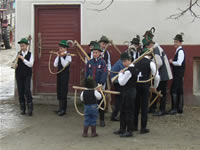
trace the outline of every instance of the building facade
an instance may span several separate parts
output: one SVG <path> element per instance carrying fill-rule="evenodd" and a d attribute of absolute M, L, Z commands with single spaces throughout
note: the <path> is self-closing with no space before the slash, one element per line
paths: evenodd
<path fill-rule="evenodd" d="M 166 19 L 172 14 L 177 13 L 177 9 L 187 7 L 188 1 L 175 0 L 130 0 L 126 1 L 120 0 L 115 0 L 113 4 L 110 7 L 103 11 L 98 11 L 101 9 L 109 5 L 110 0 L 106 0 L 103 4 L 99 4 L 99 1 L 83 0 L 29 0 L 16 0 L 16 42 L 22 37 L 26 37 L 30 34 L 32 37 L 32 41 L 31 50 L 34 54 L 35 61 L 33 75 L 33 85 L 32 89 L 34 94 L 50 94 L 56 92 L 56 76 L 49 74 L 48 65 L 49 51 L 57 49 L 59 41 L 63 39 L 77 40 L 87 51 L 88 47 L 88 43 L 92 40 L 98 40 L 103 35 L 107 36 L 115 42 L 122 52 L 128 47 L 124 43 L 124 41 L 129 41 L 137 35 L 143 36 L 144 32 L 152 27 L 156 28 L 155 36 L 154 40 L 163 46 L 169 58 L 172 58 L 175 52 L 175 48 L 173 46 L 173 37 L 178 33 L 182 32 L 185 34 L 184 39 L 184 48 L 186 52 L 187 62 L 184 84 L 185 96 L 185 102 L 188 104 L 200 104 L 200 34 L 196 34 L 200 31 L 199 20 L 192 22 L 191 14 L 187 14 L 178 20 Z M 70 92 L 74 92 L 71 88 L 72 85 L 80 85 L 80 77 L 84 70 L 84 66 L 79 57 L 73 57 L 73 62 L 71 65 Z M 112 64 L 120 57 L 113 47 L 109 47 Z M 70 53 L 77 53 L 76 48 L 71 48 Z"/>

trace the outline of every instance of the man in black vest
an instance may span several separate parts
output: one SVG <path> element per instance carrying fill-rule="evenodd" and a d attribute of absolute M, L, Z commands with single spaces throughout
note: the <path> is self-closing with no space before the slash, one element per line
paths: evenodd
<path fill-rule="evenodd" d="M 176 51 L 173 61 L 171 58 L 170 60 L 171 66 L 172 64 L 173 76 L 173 81 L 171 87 L 171 93 L 172 107 L 168 114 L 170 114 L 174 115 L 175 114 L 178 112 L 179 113 L 183 113 L 184 98 L 183 97 L 183 84 L 185 68 L 185 53 L 182 46 L 183 38 L 182 39 L 182 34 L 177 34 L 174 39 L 174 45 L 176 49 Z"/>
<path fill-rule="evenodd" d="M 137 131 L 138 129 L 138 118 L 140 110 L 141 108 L 141 126 L 140 133 L 143 134 L 150 132 L 148 131 L 150 130 L 145 127 L 147 127 L 148 113 L 148 102 L 149 96 L 150 82 L 145 82 L 147 83 L 137 83 L 137 89 L 136 106 L 135 113 L 134 130 Z M 144 81 L 149 79 L 151 74 L 155 76 L 154 81 L 153 90 L 157 90 L 156 89 L 158 86 L 160 79 L 160 77 L 158 71 L 156 71 L 156 67 L 155 63 L 151 61 L 152 56 L 150 54 L 149 56 L 145 56 L 142 60 L 137 63 L 136 66 L 139 70 L 138 81 Z M 144 48 L 141 54 L 145 53 L 148 49 L 146 48 L 151 48 L 150 45 L 153 42 L 150 40 L 143 39 L 143 42 Z"/>
<path fill-rule="evenodd" d="M 54 67 L 58 67 L 58 71 L 64 70 L 58 74 L 57 75 L 57 98 L 59 101 L 59 110 L 57 112 L 58 115 L 61 116 L 66 115 L 67 103 L 68 85 L 70 73 L 69 74 L 70 65 L 72 58 L 68 52 L 67 53 L 67 48 L 69 48 L 68 42 L 66 40 L 62 40 L 59 44 L 59 50 L 55 59 L 54 63 Z"/>
<path fill-rule="evenodd" d="M 150 107 L 149 111 L 151 114 L 152 112 L 154 116 L 162 116 L 166 114 L 166 108 L 167 90 L 167 82 L 172 79 L 172 74 L 169 62 L 167 56 L 165 52 L 159 44 L 157 43 L 152 42 L 150 46 L 148 47 L 154 47 L 154 52 L 155 58 L 152 60 L 155 61 L 156 59 L 157 69 L 159 70 L 160 80 L 159 85 L 157 89 L 157 91 L 161 91 L 163 97 L 160 98 L 160 111 L 156 112 L 156 109 L 157 101 Z M 153 40 L 155 29 L 153 26 L 151 29 L 145 32 L 144 37 L 146 39 L 151 41 L 152 40 Z M 156 96 L 157 95 L 153 94 L 151 101 L 156 97 Z"/>
<path fill-rule="evenodd" d="M 19 99 L 20 106 L 22 115 L 25 115 L 26 111 L 26 104 L 27 102 L 28 110 L 28 115 L 31 116 L 32 116 L 33 107 L 31 91 L 30 89 L 31 87 L 32 67 L 34 62 L 33 59 L 32 53 L 28 51 L 28 46 L 29 44 L 27 39 L 23 38 L 17 43 L 20 44 L 21 51 L 18 53 L 18 62 L 16 70 L 16 76 L 17 84 Z M 26 102 L 25 100 L 26 98 Z"/>
<path fill-rule="evenodd" d="M 109 43 L 109 39 L 105 36 L 102 36 L 99 41 L 100 47 L 103 51 L 102 53 L 102 57 L 105 61 L 107 66 L 107 68 L 110 72 L 111 68 L 111 59 L 109 51 L 106 49 L 105 49 Z"/>
<path fill-rule="evenodd" d="M 132 60 L 129 54 L 125 52 L 121 54 L 121 59 L 124 66 L 129 68 L 125 71 L 121 70 L 119 74 L 118 81 L 120 85 L 120 86 L 124 87 L 122 89 L 122 99 L 120 113 L 120 129 L 117 131 L 113 133 L 115 134 L 119 134 L 121 138 L 122 137 L 131 137 L 133 136 L 133 132 L 134 114 L 135 107 L 136 89 L 136 85 L 138 73 L 138 69 L 132 64 Z"/>

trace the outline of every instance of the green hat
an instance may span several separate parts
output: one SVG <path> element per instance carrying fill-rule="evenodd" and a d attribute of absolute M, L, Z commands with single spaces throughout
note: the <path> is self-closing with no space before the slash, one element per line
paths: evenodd
<path fill-rule="evenodd" d="M 98 41 L 91 41 L 88 46 L 92 46 Z"/>
<path fill-rule="evenodd" d="M 28 45 L 29 43 L 29 42 L 26 38 L 22 38 L 18 43 L 19 44 L 24 44 Z"/>
<path fill-rule="evenodd" d="M 69 47 L 67 40 L 61 40 L 59 44 L 59 46 L 66 48 L 70 48 Z"/>
<path fill-rule="evenodd" d="M 97 50 L 101 52 L 102 52 L 102 48 L 101 50 L 99 43 L 94 41 L 93 45 L 92 46 L 91 51 L 96 50 Z"/>
<path fill-rule="evenodd" d="M 178 42 L 183 42 L 183 37 L 181 37 L 185 34 L 183 33 L 179 33 L 181 34 L 177 34 L 174 39 L 175 40 L 180 41 Z"/>
<path fill-rule="evenodd" d="M 110 42 L 108 38 L 106 36 L 102 36 L 99 41 L 100 44 L 100 42 L 109 43 Z"/>
<path fill-rule="evenodd" d="M 142 41 L 143 45 L 143 47 L 147 46 L 152 43 L 154 43 L 150 37 L 149 36 L 147 40 L 145 37 Z"/>
<path fill-rule="evenodd" d="M 153 39 L 155 31 L 155 28 L 153 27 L 149 30 L 147 30 L 143 36 L 145 38 L 149 38 Z"/>
<path fill-rule="evenodd" d="M 123 61 L 124 60 L 130 60 L 131 59 L 130 55 L 126 52 L 125 52 L 120 55 L 120 59 Z"/>
<path fill-rule="evenodd" d="M 87 76 L 89 77 L 85 79 L 84 84 L 86 88 L 95 88 L 96 87 L 96 83 L 94 79 L 93 80 L 92 76 Z"/>
<path fill-rule="evenodd" d="M 131 42 L 131 44 L 139 45 L 140 43 L 140 36 L 138 34 L 136 37 L 132 39 L 133 40 L 129 42 Z"/>

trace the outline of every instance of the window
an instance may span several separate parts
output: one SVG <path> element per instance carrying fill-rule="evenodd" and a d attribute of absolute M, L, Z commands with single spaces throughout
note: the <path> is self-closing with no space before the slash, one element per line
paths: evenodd
<path fill-rule="evenodd" d="M 200 95 L 200 58 L 195 58 L 194 60 L 193 75 L 193 89 L 194 95 Z"/>

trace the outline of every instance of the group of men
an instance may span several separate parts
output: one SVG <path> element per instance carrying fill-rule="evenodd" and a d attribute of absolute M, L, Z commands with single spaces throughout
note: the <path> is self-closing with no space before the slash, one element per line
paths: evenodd
<path fill-rule="evenodd" d="M 155 42 L 153 40 L 155 29 L 153 28 L 145 32 L 141 45 L 139 36 L 136 36 L 130 43 L 129 47 L 125 52 L 121 54 L 120 58 L 111 68 L 111 56 L 107 48 L 110 41 L 106 36 L 102 36 L 99 41 L 91 41 L 89 45 L 90 49 L 90 55 L 89 53 L 90 60 L 86 60 L 85 79 L 92 77 L 96 84 L 96 85 L 101 84 L 105 89 L 108 77 L 112 78 L 116 75 L 118 75 L 118 79 L 114 81 L 113 85 L 116 91 L 120 91 L 120 95 L 117 95 L 115 101 L 115 107 L 111 117 L 112 121 L 120 121 L 120 129 L 113 133 L 118 134 L 122 137 L 132 137 L 134 131 L 138 131 L 138 116 L 141 109 L 141 124 L 140 133 L 142 134 L 150 132 L 147 128 L 148 112 L 153 112 L 155 116 L 161 116 L 167 114 L 183 113 L 183 106 L 184 102 L 183 97 L 183 80 L 185 68 L 185 54 L 182 45 L 183 39 L 182 34 L 177 34 L 174 39 L 174 45 L 176 49 L 175 55 L 173 61 L 172 59 L 168 60 L 164 50 Z M 23 39 L 18 42 L 21 49 L 17 57 L 19 58 L 18 65 L 16 69 L 16 77 L 18 89 L 20 106 L 21 106 L 21 113 L 23 116 L 26 112 L 26 104 L 25 99 L 27 99 L 28 109 L 28 114 L 32 117 L 33 106 L 30 88 L 33 62 L 32 54 L 28 50 L 29 42 L 25 39 Z M 67 51 L 69 47 L 67 40 L 62 40 L 59 44 L 59 51 L 57 52 L 57 56 L 54 61 L 54 67 L 58 67 L 57 82 L 57 97 L 59 101 L 59 109 L 55 112 L 60 116 L 66 115 L 67 103 L 67 99 L 69 76 L 70 64 L 72 61 L 72 57 Z M 163 96 L 160 100 L 160 110 L 156 113 L 156 102 L 149 110 L 148 104 L 150 89 L 153 91 L 161 91 Z M 173 78 L 171 89 L 172 109 L 168 112 L 164 109 L 166 108 L 167 82 Z M 104 116 L 105 110 L 99 109 L 100 126 L 103 127 L 105 126 Z M 153 53 L 145 55 L 138 63 L 132 63 L 143 54 L 153 48 Z M 153 81 L 149 80 L 153 75 Z M 120 118 L 117 117 L 120 111 Z M 170 65 L 172 66 L 172 73 Z"/>

